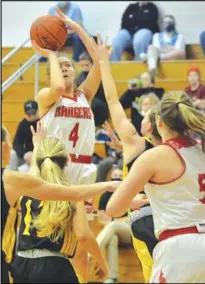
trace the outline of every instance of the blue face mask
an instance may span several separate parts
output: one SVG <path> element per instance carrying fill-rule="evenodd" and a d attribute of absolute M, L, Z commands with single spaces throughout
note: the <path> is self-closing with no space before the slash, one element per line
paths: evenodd
<path fill-rule="evenodd" d="M 173 24 L 164 24 L 164 30 L 167 32 L 171 32 L 175 30 L 175 25 Z"/>

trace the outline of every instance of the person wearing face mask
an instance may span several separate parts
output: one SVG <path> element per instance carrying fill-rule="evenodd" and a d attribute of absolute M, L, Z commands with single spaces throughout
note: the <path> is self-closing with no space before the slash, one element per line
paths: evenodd
<path fill-rule="evenodd" d="M 186 55 L 185 46 L 185 41 L 184 36 L 176 31 L 176 25 L 175 18 L 171 15 L 165 15 L 163 19 L 163 31 L 159 33 L 154 34 L 152 42 L 152 45 L 149 46 L 147 54 L 147 58 L 148 68 L 154 78 L 156 76 L 157 68 L 157 67 L 159 60 L 170 60 L 185 59 Z"/>
<path fill-rule="evenodd" d="M 185 88 L 185 92 L 189 95 L 192 100 L 193 103 L 196 108 L 205 112 L 205 85 L 201 83 L 201 73 L 198 67 L 193 67 L 189 69 L 187 74 L 188 76 L 188 80 L 190 85 Z"/>
<path fill-rule="evenodd" d="M 81 10 L 78 4 L 74 3 L 70 1 L 59 1 L 56 6 L 57 7 L 66 15 L 72 20 L 74 21 L 83 27 L 83 18 Z M 71 30 L 69 28 L 68 33 L 68 35 L 67 40 L 64 45 L 64 47 L 70 46 L 71 45 L 72 46 L 73 54 L 73 60 L 77 62 L 79 61 L 79 57 L 81 53 L 85 50 L 85 48 L 79 36 Z M 48 13 L 50 15 L 58 16 L 55 10 L 55 7 L 51 7 Z"/>
<path fill-rule="evenodd" d="M 9 166 L 7 167 L 11 170 L 29 171 L 28 170 L 31 163 L 32 155 L 33 151 L 32 134 L 29 127 L 33 126 L 36 131 L 36 129 L 37 123 L 39 119 L 38 106 L 37 102 L 33 100 L 29 100 L 25 102 L 24 107 L 25 117 L 19 124 L 14 138 L 13 145 L 13 149 L 11 153 L 11 161 Z"/>
<path fill-rule="evenodd" d="M 139 112 L 139 101 L 142 96 L 152 93 L 156 95 L 156 99 L 161 99 L 164 93 L 164 88 L 156 88 L 155 86 L 155 82 L 154 78 L 152 78 L 150 73 L 149 72 L 145 72 L 140 76 L 141 86 L 139 87 L 135 84 L 129 84 L 128 86 L 128 90 L 126 90 L 124 94 L 120 97 L 120 102 L 124 109 L 131 108 L 131 119 L 132 123 L 135 127 L 138 133 L 141 133 L 141 122 L 143 118 L 143 117 Z"/>
<path fill-rule="evenodd" d="M 153 34 L 159 32 L 158 19 L 158 8 L 153 2 L 149 1 L 137 1 L 139 2 L 132 3 L 128 6 L 123 14 L 121 22 L 121 27 L 113 41 L 112 46 L 112 53 L 109 61 L 120 61 L 122 55 L 124 51 L 133 48 L 134 52 L 134 60 L 139 61 L 142 54 L 146 54 L 148 47 L 152 40 Z"/>
<path fill-rule="evenodd" d="M 94 115 L 95 125 L 96 127 L 101 126 L 104 122 L 104 121 L 108 119 L 109 113 L 108 106 L 105 98 L 104 91 L 101 82 L 100 85 L 93 100 L 92 99 L 91 108 L 92 110 Z M 93 65 L 93 62 L 91 58 L 87 52 L 85 51 L 80 55 L 79 59 L 79 63 L 81 71 L 76 80 L 76 85 L 79 86 L 85 81 Z"/>

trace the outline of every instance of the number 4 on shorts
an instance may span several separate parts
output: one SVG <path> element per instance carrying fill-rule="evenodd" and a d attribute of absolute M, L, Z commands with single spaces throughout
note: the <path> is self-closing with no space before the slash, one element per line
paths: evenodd
<path fill-rule="evenodd" d="M 74 149 L 79 138 L 78 134 L 79 128 L 79 123 L 76 123 L 74 127 L 70 133 L 69 137 L 69 141 L 72 141 L 73 143 L 73 147 Z"/>

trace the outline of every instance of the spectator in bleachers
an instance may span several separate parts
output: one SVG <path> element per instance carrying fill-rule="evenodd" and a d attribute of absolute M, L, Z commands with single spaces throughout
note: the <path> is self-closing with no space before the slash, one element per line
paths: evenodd
<path fill-rule="evenodd" d="M 185 92 L 190 96 L 196 108 L 200 109 L 205 111 L 205 85 L 201 83 L 201 73 L 198 67 L 193 67 L 188 70 L 188 80 L 190 85 L 185 88 Z"/>
<path fill-rule="evenodd" d="M 132 80 L 128 85 L 128 90 L 120 97 L 120 101 L 124 109 L 131 108 L 131 119 L 133 124 L 138 132 L 139 133 L 141 133 L 141 122 L 143 118 L 143 116 L 139 111 L 139 101 L 140 97 L 144 95 L 148 95 L 149 93 L 153 93 L 150 97 L 145 100 L 146 104 L 146 100 L 150 102 L 149 103 L 153 104 L 154 101 L 157 101 L 157 98 L 154 98 L 154 94 L 160 99 L 161 99 L 164 93 L 164 89 L 162 88 L 157 88 L 154 86 L 155 82 L 154 80 L 148 72 L 146 72 L 141 75 L 140 80 L 140 87 L 138 87 L 138 85 L 136 81 Z"/>
<path fill-rule="evenodd" d="M 127 215 L 122 218 L 115 218 L 119 220 L 116 220 L 111 218 L 106 214 L 105 209 L 107 204 L 109 200 L 112 195 L 113 194 L 108 192 L 102 195 L 99 202 L 98 219 L 100 223 L 104 225 L 104 227 L 97 237 L 97 241 L 101 249 L 106 249 L 107 260 L 109 268 L 109 272 L 108 279 L 105 280 L 104 283 L 114 283 L 118 282 L 119 278 L 119 265 L 118 260 L 119 256 L 118 249 L 118 245 L 127 247 L 132 245 L 131 229 Z M 123 172 L 121 166 L 113 166 L 111 173 L 111 180 L 114 181 L 118 180 L 122 180 Z"/>
<path fill-rule="evenodd" d="M 122 17 L 121 24 L 121 28 L 116 36 L 113 41 L 112 46 L 112 53 L 110 59 L 112 61 L 120 61 L 122 55 L 125 50 L 132 47 L 134 51 L 134 56 L 136 61 L 140 61 L 141 54 L 146 54 L 148 47 L 152 40 L 153 34 L 159 32 L 158 21 L 158 10 L 156 5 L 150 1 L 138 1 L 138 2 L 130 4 L 125 11 Z"/>
<path fill-rule="evenodd" d="M 200 42 L 201 48 L 203 52 L 203 53 L 205 57 L 205 31 L 203 31 L 202 33 L 201 31 L 200 38 Z"/>
<path fill-rule="evenodd" d="M 32 100 L 29 100 L 25 102 L 24 107 L 25 117 L 19 124 L 14 138 L 13 145 L 13 149 L 11 153 L 11 161 L 9 167 L 9 169 L 14 170 L 26 171 L 28 170 L 31 163 L 33 149 L 32 134 L 30 128 L 31 124 L 33 126 L 36 131 L 36 126 L 39 119 L 38 109 L 38 105 L 36 101 Z"/>
<path fill-rule="evenodd" d="M 72 20 L 76 22 L 82 26 L 83 28 L 83 18 L 81 10 L 78 4 L 70 1 L 60 1 L 59 3 L 58 1 L 57 7 L 67 16 Z M 81 40 L 77 34 L 72 31 L 68 29 L 68 35 L 67 40 L 64 46 L 72 46 L 73 54 L 73 60 L 77 62 L 79 61 L 79 57 L 81 53 L 85 50 L 85 48 Z M 48 14 L 58 16 L 55 10 L 56 5 L 55 7 L 51 7 L 48 13 Z"/>
<path fill-rule="evenodd" d="M 92 101 L 91 106 L 94 115 L 95 125 L 96 127 L 101 126 L 104 121 L 108 119 L 109 113 L 108 106 L 105 97 L 103 88 L 102 83 L 101 83 Z M 79 63 L 81 70 L 81 72 L 76 80 L 76 85 L 79 87 L 84 81 L 87 78 L 88 74 L 92 67 L 93 63 L 91 58 L 87 52 L 83 52 L 80 56 L 79 59 Z"/>
<path fill-rule="evenodd" d="M 152 42 L 152 46 L 151 44 L 148 49 L 147 58 L 148 68 L 154 78 L 156 75 L 158 64 L 160 60 L 171 60 L 184 59 L 186 56 L 186 51 L 185 40 L 183 35 L 177 32 L 175 18 L 171 15 L 165 15 L 163 19 L 163 25 L 162 23 L 163 30 L 162 32 L 154 34 Z"/>

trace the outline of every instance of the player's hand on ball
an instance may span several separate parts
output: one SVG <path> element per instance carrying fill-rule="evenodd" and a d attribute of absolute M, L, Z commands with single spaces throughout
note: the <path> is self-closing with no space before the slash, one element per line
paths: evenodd
<path fill-rule="evenodd" d="M 50 52 L 51 53 L 55 53 L 54 51 L 47 49 L 42 48 L 38 45 L 37 44 L 35 41 L 30 42 L 32 43 L 32 47 L 36 53 L 38 53 L 43 57 L 49 57 Z"/>
<path fill-rule="evenodd" d="M 80 25 L 74 21 L 72 20 L 63 13 L 60 9 L 56 7 L 55 10 L 62 21 L 67 25 L 68 25 L 68 28 L 72 30 L 72 31 L 77 33 L 78 29 L 78 28 Z"/>

